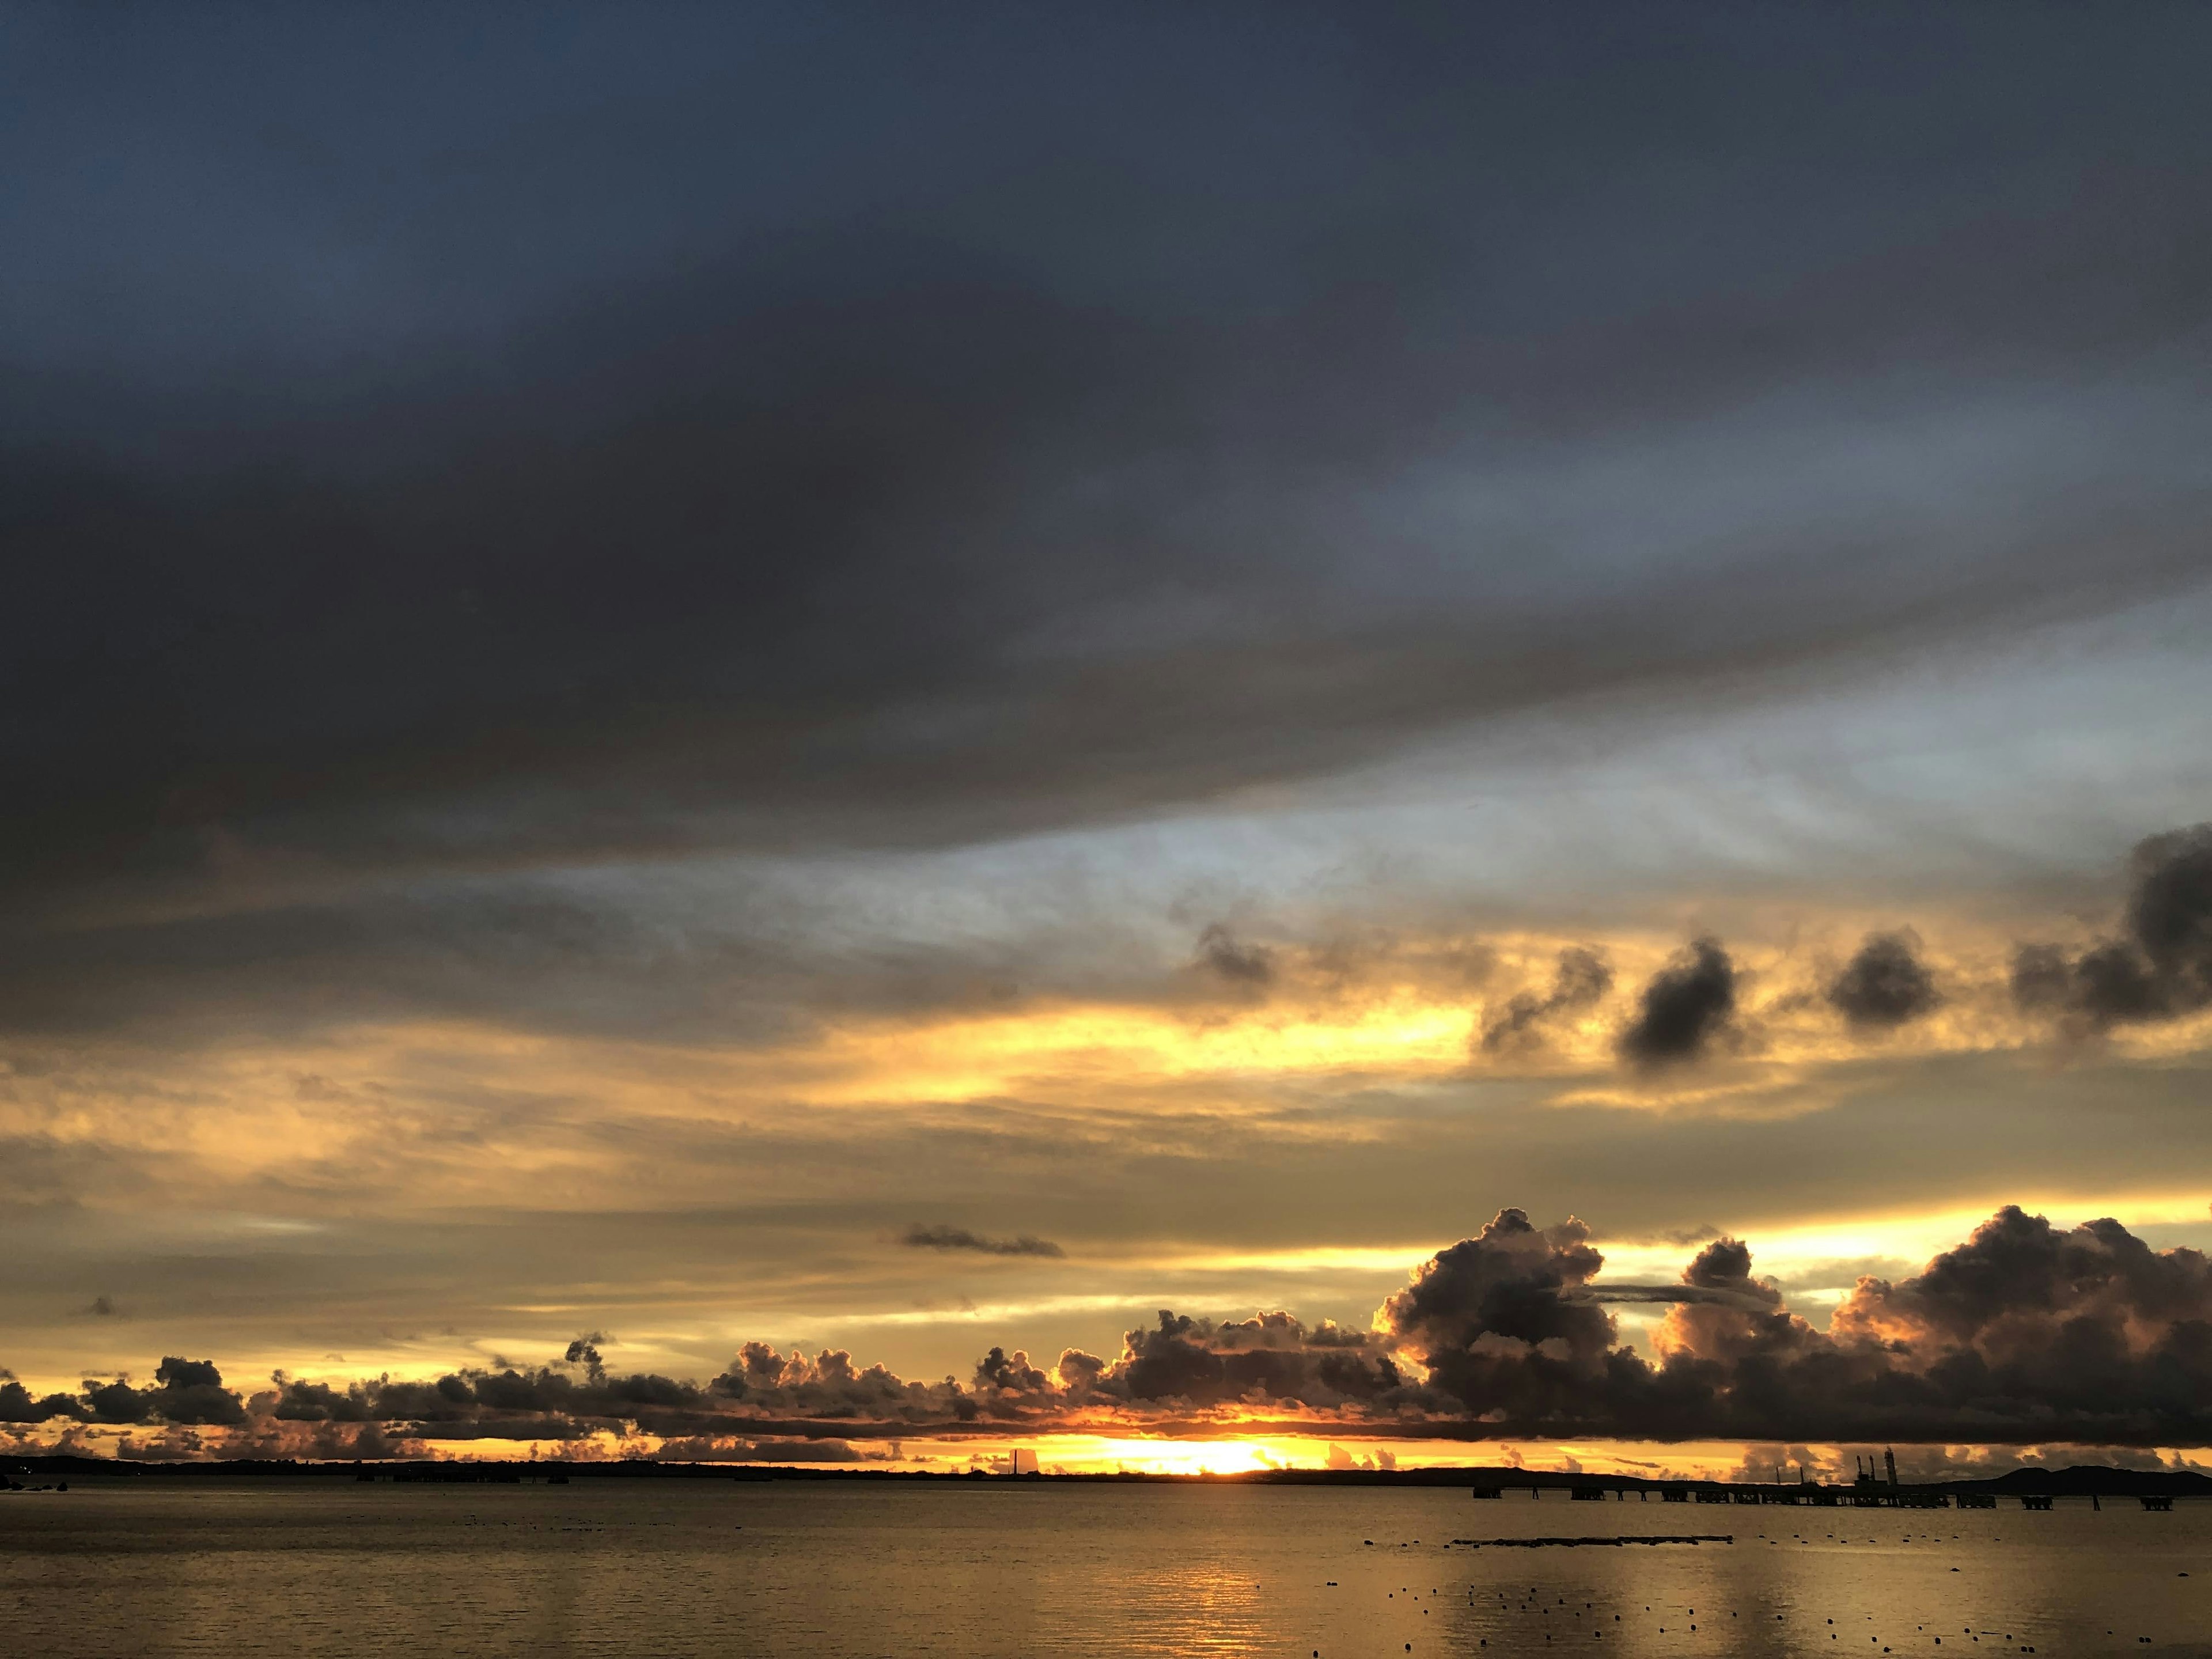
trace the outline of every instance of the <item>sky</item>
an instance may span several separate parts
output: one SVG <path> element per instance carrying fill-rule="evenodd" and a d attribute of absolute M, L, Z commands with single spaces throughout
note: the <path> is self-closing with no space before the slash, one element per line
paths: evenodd
<path fill-rule="evenodd" d="M 2195 6 L 891 8 L 10 8 L 0 20 L 0 1435 L 185 1449 L 563 1443 L 774 1460 L 1079 1435 L 1098 1465 L 1162 1437 L 1249 1432 L 1249 1458 L 1531 1446 L 2100 1445 L 2139 1456 L 2212 1443 L 2212 120 L 2200 88 L 2212 18 Z"/>

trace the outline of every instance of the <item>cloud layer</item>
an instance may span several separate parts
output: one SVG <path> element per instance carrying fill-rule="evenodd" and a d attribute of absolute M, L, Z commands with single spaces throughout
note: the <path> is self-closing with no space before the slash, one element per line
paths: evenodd
<path fill-rule="evenodd" d="M 404 1426 L 614 1419 L 634 1375 L 704 1426 L 820 1409 L 846 1421 L 1228 1411 L 1258 1386 L 1307 1413 L 1743 1417 L 1737 1386 L 1619 1346 L 1655 1306 L 1757 1312 L 1753 1285 L 1577 1285 L 1572 1244 L 1499 1226 L 1370 1330 L 1395 1265 L 1511 1195 L 1546 1218 L 1577 1203 L 1641 1238 L 1863 1214 L 1869 1151 L 1894 1162 L 1882 1202 L 1949 1214 L 2011 1194 L 2158 1215 L 2204 1152 L 2212 968 L 2204 941 L 2212 613 L 2201 411 L 2212 328 L 2212 135 L 2200 84 L 2212 15 L 2169 6 L 2119 29 L 2072 6 L 1283 10 L 891 11 L 821 5 L 577 15 L 549 29 L 476 9 L 229 18 L 66 9 L 0 20 L 0 532 L 14 626 L 0 666 L 0 1330 L 65 1412 L 219 1438 Z M 333 1378 L 319 1424 L 235 1383 L 276 1370 Z M 458 1381 L 335 1427 L 328 1413 L 384 1373 Z M 2155 831 L 2125 899 L 2106 888 L 2122 850 Z M 773 1336 L 775 1379 L 730 1357 Z"/>
<path fill-rule="evenodd" d="M 1364 1431 L 1464 1438 L 1597 1436 L 1638 1439 L 2212 1444 L 2212 1261 L 2191 1249 L 2153 1249 L 2110 1218 L 2065 1230 L 2009 1206 L 1905 1280 L 1863 1277 L 1823 1332 L 1790 1311 L 1774 1285 L 1754 1278 L 1749 1247 L 1729 1237 L 1706 1243 L 1672 1283 L 1607 1285 L 1587 1228 L 1573 1218 L 1544 1230 L 1512 1208 L 1422 1265 L 1363 1331 L 1274 1311 L 1222 1322 L 1164 1310 L 1109 1358 L 1068 1348 L 1049 1366 L 994 1346 L 965 1378 L 914 1381 L 830 1349 L 811 1356 L 750 1341 L 707 1384 L 610 1370 L 592 1333 L 551 1365 L 458 1372 L 429 1381 L 277 1379 L 247 1401 L 207 1360 L 164 1359 L 150 1390 L 117 1379 L 35 1400 L 18 1381 L 0 1383 L 0 1419 L 22 1425 L 154 1424 L 235 1430 L 223 1446 L 264 1448 L 290 1425 L 355 1426 L 355 1443 L 434 1445 L 477 1439 L 568 1439 L 608 1428 L 682 1443 L 675 1456 L 729 1437 L 863 1439 L 927 1433 L 1207 1430 L 1256 1423 L 1295 1434 Z M 1669 1304 L 1649 1356 L 1623 1345 L 1607 1303 Z"/>
<path fill-rule="evenodd" d="M 1917 641 L 1987 639 L 2032 617 L 2090 617 L 2203 578 L 2188 369 L 2205 325 L 2212 214 L 2189 180 L 2212 149 L 2188 79 L 2204 26 L 2180 11 L 2119 39 L 2073 17 L 1710 16 L 1680 34 L 1624 6 L 1586 20 L 1283 20 L 1264 44 L 1218 18 L 1052 27 L 823 15 L 787 29 L 710 20 L 492 52 L 425 22 L 364 40 L 303 19 L 274 35 L 118 29 L 77 55 L 66 23 L 22 44 L 26 68 L 15 240 L 40 252 L 13 275 L 0 349 L 0 523 L 35 629 L 5 657 L 0 757 L 19 784 L 0 871 L 29 935 L 11 1021 L 112 1019 L 114 970 L 136 958 L 170 981 L 278 961 L 310 997 L 393 944 L 465 952 L 480 917 L 462 903 L 393 908 L 390 880 L 717 852 L 946 845 L 1105 823 L 1322 779 L 1443 733 L 1550 707 L 1746 697 L 1775 669 L 1853 676 Z M 1968 54 L 1989 70 L 1962 114 L 1957 85 L 1914 68 Z M 1211 970 L 1256 983 L 1265 964 L 1224 934 Z M 533 944 L 575 948 L 578 917 L 534 911 Z M 206 227 L 163 237 L 177 200 L 202 202 Z M 759 168 L 763 121 L 788 167 Z"/>

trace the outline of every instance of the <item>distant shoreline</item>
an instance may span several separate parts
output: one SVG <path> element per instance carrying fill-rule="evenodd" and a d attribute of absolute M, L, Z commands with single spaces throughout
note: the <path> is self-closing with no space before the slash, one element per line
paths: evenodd
<path fill-rule="evenodd" d="M 738 1481 L 846 1481 L 970 1485 L 1048 1484 L 1466 1488 L 1542 1498 L 1551 1493 L 1650 1502 L 1684 1491 L 1700 1502 L 1786 1502 L 1820 1491 L 1849 1504 L 1862 1496 L 1990 1494 L 1995 1496 L 2212 1498 L 2212 1477 L 2192 1471 L 2132 1470 L 2099 1466 L 2019 1469 L 1990 1479 L 1902 1484 L 1895 1488 L 1804 1487 L 1790 1483 L 1692 1480 L 1468 1466 L 1402 1470 L 1267 1469 L 1221 1473 L 1100 1472 L 1010 1474 L 982 1471 L 913 1471 L 851 1467 L 620 1460 L 146 1460 L 44 1455 L 0 1457 L 0 1472 L 17 1481 L 112 1478 L 173 1480 L 341 1478 L 360 1483 L 446 1485 L 538 1484 L 617 1479 Z"/>

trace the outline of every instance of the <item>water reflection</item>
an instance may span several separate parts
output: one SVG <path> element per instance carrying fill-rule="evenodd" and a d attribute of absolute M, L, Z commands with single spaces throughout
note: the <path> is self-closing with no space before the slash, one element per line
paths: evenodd
<path fill-rule="evenodd" d="M 1452 1545 L 1455 1537 L 1673 1531 L 1679 1517 L 1638 1506 L 1608 1506 L 1601 1520 L 1551 1505 L 1472 1504 L 1460 1491 L 627 1481 L 463 1491 L 307 1480 L 207 1486 L 120 1480 L 0 1499 L 0 1648 L 10 1656 L 344 1654 L 567 1655 L 1172 1655 L 1477 1656 L 1569 1650 L 1673 1659 L 1766 1655 L 2212 1653 L 2212 1505 L 2154 1516 L 2122 1509 L 1915 1514 L 1738 1510 L 1734 1545 L 1527 1550 Z"/>

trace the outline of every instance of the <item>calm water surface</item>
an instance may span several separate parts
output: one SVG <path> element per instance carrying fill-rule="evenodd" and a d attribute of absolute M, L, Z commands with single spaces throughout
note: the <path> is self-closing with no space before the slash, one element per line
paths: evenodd
<path fill-rule="evenodd" d="M 80 1481 L 70 1493 L 0 1494 L 0 1652 L 9 1656 L 275 1655 L 1311 1656 L 1336 1659 L 1577 1652 L 1628 1656 L 2014 1653 L 2212 1655 L 2212 1505 L 2148 1515 L 2134 1504 L 1930 1512 L 1568 1503 L 1563 1494 L 1477 1503 L 1461 1490 L 817 1484 L 596 1480 L 561 1486 L 431 1487 L 331 1481 L 164 1484 L 150 1480 Z M 1533 1550 L 1452 1547 L 1454 1538 L 1732 1531 L 1734 1545 Z"/>

